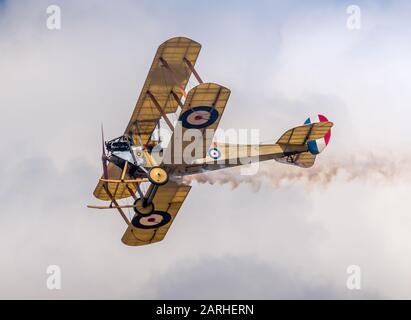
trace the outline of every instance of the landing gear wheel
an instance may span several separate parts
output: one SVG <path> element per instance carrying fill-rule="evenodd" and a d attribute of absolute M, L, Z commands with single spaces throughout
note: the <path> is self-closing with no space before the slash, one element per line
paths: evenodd
<path fill-rule="evenodd" d="M 155 185 L 159 185 L 160 186 L 166 184 L 168 181 L 168 175 L 166 171 L 163 168 L 159 167 L 152 167 L 149 172 L 148 174 L 148 178 L 151 183 Z"/>
<path fill-rule="evenodd" d="M 144 216 L 150 215 L 154 210 L 154 205 L 153 203 L 147 204 L 148 205 L 144 206 L 144 199 L 139 198 L 135 200 L 134 205 L 134 210 L 137 215 Z"/>

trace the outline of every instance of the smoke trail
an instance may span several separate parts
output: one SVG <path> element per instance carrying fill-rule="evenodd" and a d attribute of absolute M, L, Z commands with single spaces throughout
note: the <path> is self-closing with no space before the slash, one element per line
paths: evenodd
<path fill-rule="evenodd" d="M 323 157 L 317 160 L 312 168 L 306 169 L 296 167 L 282 164 L 273 163 L 274 161 L 261 162 L 257 173 L 253 175 L 241 175 L 239 167 L 204 173 L 184 177 L 182 182 L 189 183 L 194 181 L 202 184 L 206 183 L 211 184 L 230 184 L 233 189 L 237 188 L 241 184 L 250 184 L 254 190 L 258 190 L 264 182 L 269 182 L 275 187 L 296 183 L 301 183 L 307 188 L 315 186 L 326 186 L 337 178 L 349 182 L 356 180 L 378 182 L 391 182 L 397 179 L 407 177 L 411 171 L 411 157 L 383 156 L 369 153 L 342 158 Z"/>

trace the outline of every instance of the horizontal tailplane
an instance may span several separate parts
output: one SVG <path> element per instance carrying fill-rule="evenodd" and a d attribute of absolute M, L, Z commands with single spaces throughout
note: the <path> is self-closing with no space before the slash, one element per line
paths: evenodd
<path fill-rule="evenodd" d="M 283 149 L 285 156 L 280 158 L 276 158 L 275 160 L 281 163 L 290 164 L 305 168 L 313 166 L 317 154 L 323 151 L 330 141 L 332 124 L 324 115 L 317 115 L 319 116 L 309 118 L 305 121 L 303 126 L 293 128 L 284 133 L 277 142 Z M 294 152 L 293 150 L 295 146 L 305 146 L 307 147 L 306 151 L 300 152 Z"/>

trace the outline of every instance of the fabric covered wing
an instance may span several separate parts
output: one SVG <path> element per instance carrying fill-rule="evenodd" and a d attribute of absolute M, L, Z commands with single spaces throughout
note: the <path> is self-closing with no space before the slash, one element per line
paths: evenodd
<path fill-rule="evenodd" d="M 219 123 L 230 95 L 230 90 L 220 85 L 213 83 L 203 83 L 190 90 L 183 107 L 172 137 L 164 156 L 163 163 L 167 165 L 180 164 L 191 164 L 197 159 L 204 158 L 212 142 L 213 134 Z M 191 136 L 191 140 L 183 139 Z M 184 156 L 182 152 L 187 152 Z"/>
<path fill-rule="evenodd" d="M 159 111 L 147 93 L 148 91 L 155 97 L 164 113 L 174 113 L 178 107 L 178 103 L 176 99 L 180 100 L 183 95 L 182 90 L 184 90 L 191 75 L 191 71 L 187 64 L 186 60 L 194 66 L 198 57 L 201 48 L 200 44 L 190 39 L 182 37 L 179 37 L 170 39 L 162 44 L 157 51 L 145 82 L 128 125 L 125 131 L 126 134 L 131 134 L 136 140 L 139 133 L 143 144 L 147 143 L 150 139 L 152 133 L 161 115 Z M 170 73 L 168 67 L 174 72 Z M 162 61 L 167 61 L 165 65 Z"/>
<path fill-rule="evenodd" d="M 128 183 L 129 184 L 121 183 L 108 183 L 109 191 L 112 196 L 116 199 L 120 199 L 127 198 L 135 194 L 137 190 L 135 185 Z M 93 193 L 94 196 L 99 199 L 108 201 L 111 200 L 105 189 L 103 185 L 104 183 L 100 180 L 97 185 Z M 107 165 L 108 171 L 108 179 L 121 179 L 122 170 L 111 162 Z M 125 179 L 133 179 L 127 175 L 126 174 Z M 132 194 L 129 192 L 132 191 Z"/>
<path fill-rule="evenodd" d="M 191 188 L 190 186 L 179 184 L 173 181 L 169 181 L 166 185 L 160 187 L 157 192 L 153 200 L 155 210 L 153 214 L 141 219 L 141 228 L 137 228 L 131 225 L 127 229 L 122 238 L 123 243 L 130 246 L 139 246 L 154 243 L 163 240 Z M 150 219 L 155 220 L 158 216 L 161 220 L 166 213 L 171 218 L 166 224 L 156 228 L 156 222 L 150 222 Z"/>

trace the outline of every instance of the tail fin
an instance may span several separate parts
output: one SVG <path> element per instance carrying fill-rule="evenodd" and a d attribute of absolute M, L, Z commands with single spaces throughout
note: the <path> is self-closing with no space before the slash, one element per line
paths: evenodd
<path fill-rule="evenodd" d="M 323 138 L 320 138 L 315 140 L 311 140 L 307 142 L 308 148 L 309 151 L 314 155 L 321 153 L 329 143 L 331 136 L 331 130 L 330 128 L 326 134 L 325 134 Z M 315 123 L 315 120 L 319 120 L 317 121 L 321 123 L 324 122 L 328 122 L 328 118 L 323 115 L 318 115 L 317 117 L 313 117 L 307 118 L 305 122 L 303 123 L 306 125 L 310 124 Z"/>
<path fill-rule="evenodd" d="M 286 156 L 276 159 L 277 162 L 295 165 L 301 167 L 307 168 L 312 166 L 315 161 L 316 155 L 323 151 L 330 141 L 331 133 L 331 128 L 334 124 L 328 120 L 324 115 L 317 115 L 319 116 L 309 118 L 305 121 L 303 126 L 297 127 L 289 130 L 283 134 L 277 142 L 283 149 Z M 306 145 L 308 151 L 298 152 L 294 151 L 296 146 L 303 146 Z"/>

